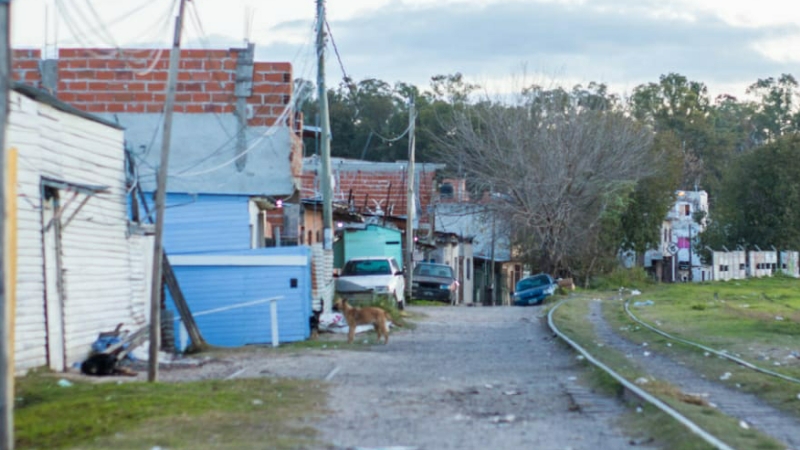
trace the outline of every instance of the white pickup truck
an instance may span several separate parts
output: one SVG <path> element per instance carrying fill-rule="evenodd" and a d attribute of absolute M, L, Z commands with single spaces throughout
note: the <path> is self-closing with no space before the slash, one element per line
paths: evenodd
<path fill-rule="evenodd" d="M 396 260 L 391 257 L 360 257 L 351 259 L 345 264 L 337 280 L 357 285 L 369 289 L 378 294 L 385 294 L 394 299 L 399 309 L 404 309 L 405 303 L 405 282 L 403 272 Z"/>

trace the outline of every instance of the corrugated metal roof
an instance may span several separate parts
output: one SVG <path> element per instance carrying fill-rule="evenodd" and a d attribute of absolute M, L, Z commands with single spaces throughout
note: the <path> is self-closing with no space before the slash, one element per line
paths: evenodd
<path fill-rule="evenodd" d="M 333 157 L 331 160 L 331 169 L 341 171 L 373 171 L 377 172 L 396 171 L 400 171 L 408 165 L 408 161 L 384 162 L 377 162 L 344 158 Z M 415 172 L 431 172 L 444 169 L 447 165 L 438 163 L 423 163 L 417 162 L 415 165 Z M 303 159 L 304 170 L 311 168 L 321 170 L 321 161 L 319 157 L 315 155 Z"/>
<path fill-rule="evenodd" d="M 486 216 L 486 210 L 483 205 L 460 203 L 451 203 L 449 204 L 437 204 L 435 210 L 435 228 L 437 232 L 453 233 L 464 238 L 473 238 L 473 244 L 474 258 L 490 259 L 492 255 L 493 228 L 491 218 Z M 494 260 L 499 261 L 511 261 L 509 239 L 499 231 L 499 219 L 494 228 Z"/>

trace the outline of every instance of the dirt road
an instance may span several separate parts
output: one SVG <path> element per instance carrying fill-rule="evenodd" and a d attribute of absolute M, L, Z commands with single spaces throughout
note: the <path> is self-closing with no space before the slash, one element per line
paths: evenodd
<path fill-rule="evenodd" d="M 411 307 L 411 311 L 423 315 L 414 329 L 394 329 L 388 345 L 366 345 L 356 350 L 332 349 L 346 339 L 344 335 L 322 337 L 331 340 L 327 349 L 284 352 L 264 358 L 233 355 L 221 369 L 229 376 L 281 376 L 325 380 L 330 384 L 329 414 L 307 423 L 319 431 L 325 449 L 367 449 L 390 448 L 413 449 L 631 449 L 630 439 L 616 425 L 624 409 L 616 401 L 590 392 L 575 381 L 582 368 L 574 354 L 552 337 L 539 317 L 541 309 L 537 307 L 523 308 Z M 224 377 L 218 365 L 208 365 L 206 377 Z M 365 336 L 357 335 L 357 342 L 363 342 Z"/>

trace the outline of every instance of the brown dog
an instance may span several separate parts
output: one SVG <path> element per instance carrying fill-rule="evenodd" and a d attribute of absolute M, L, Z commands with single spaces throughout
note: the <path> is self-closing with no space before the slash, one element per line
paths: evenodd
<path fill-rule="evenodd" d="M 354 307 L 349 305 L 345 299 L 338 297 L 333 305 L 344 315 L 349 327 L 348 338 L 348 343 L 353 343 L 355 333 L 357 325 L 367 325 L 372 324 L 379 340 L 384 336 L 384 344 L 388 344 L 389 335 L 387 324 L 387 314 L 383 309 L 376 307 Z"/>

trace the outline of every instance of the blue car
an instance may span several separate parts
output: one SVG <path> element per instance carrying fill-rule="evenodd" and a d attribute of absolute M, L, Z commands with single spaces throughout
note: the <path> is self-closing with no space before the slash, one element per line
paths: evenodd
<path fill-rule="evenodd" d="M 541 304 L 545 298 L 555 293 L 557 285 L 554 279 L 548 274 L 541 273 L 524 278 L 515 285 L 514 302 L 515 306 L 524 306 Z"/>

